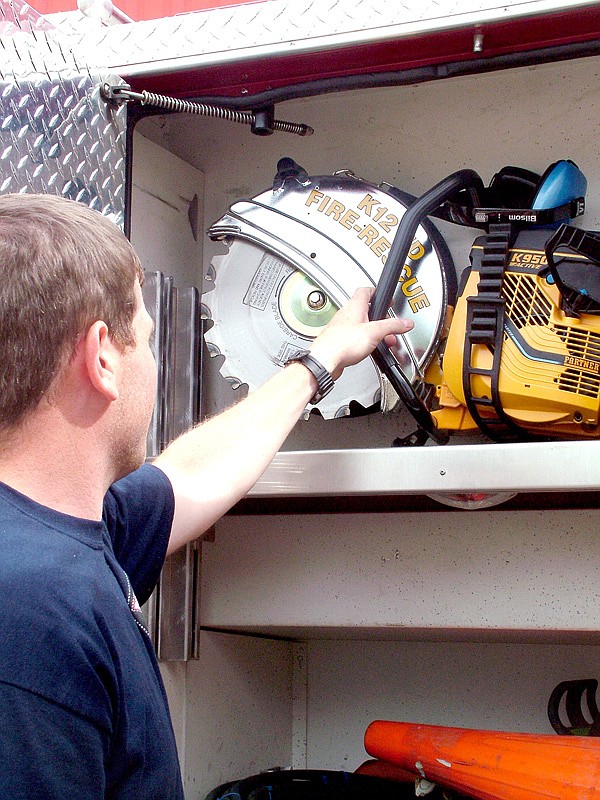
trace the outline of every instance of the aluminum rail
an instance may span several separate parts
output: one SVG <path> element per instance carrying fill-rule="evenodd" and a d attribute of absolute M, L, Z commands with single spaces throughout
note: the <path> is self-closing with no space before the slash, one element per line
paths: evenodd
<path fill-rule="evenodd" d="M 561 492 L 592 491 L 600 488 L 600 441 L 570 441 L 546 443 L 476 444 L 383 449 L 292 451 L 278 453 L 259 481 L 251 491 L 248 497 L 368 496 L 479 492 Z"/>

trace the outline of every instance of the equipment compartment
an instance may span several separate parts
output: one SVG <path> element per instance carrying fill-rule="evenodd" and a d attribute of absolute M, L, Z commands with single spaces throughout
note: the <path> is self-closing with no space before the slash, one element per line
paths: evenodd
<path fill-rule="evenodd" d="M 377 717 L 508 730 L 550 732 L 545 703 L 558 681 L 597 673 L 600 656 L 598 637 L 596 511 L 546 510 L 538 494 L 537 510 L 468 512 L 378 514 L 378 486 L 389 492 L 444 490 L 440 471 L 456 457 L 462 471 L 454 489 L 486 486 L 492 490 L 551 489 L 554 505 L 594 505 L 594 493 L 559 496 L 562 488 L 594 490 L 600 478 L 597 444 L 502 446 L 494 471 L 474 456 L 479 444 L 393 451 L 389 442 L 410 425 L 401 413 L 299 422 L 280 459 L 253 493 L 252 516 L 233 513 L 216 526 L 215 542 L 203 542 L 200 661 L 163 665 L 174 703 L 189 798 L 202 798 L 213 786 L 274 766 L 355 769 L 363 759 L 362 736 L 367 723 Z M 600 227 L 600 161 L 593 132 L 600 101 L 597 78 L 600 61 L 592 57 L 398 87 L 354 90 L 292 100 L 278 106 L 278 114 L 313 126 L 313 137 L 252 137 L 246 128 L 180 114 L 148 117 L 137 124 L 134 152 L 151 151 L 162 181 L 167 180 L 155 147 L 164 148 L 200 173 L 204 186 L 201 229 L 206 229 L 235 202 L 270 187 L 279 157 L 289 156 L 315 175 L 346 168 L 373 182 L 387 181 L 416 195 L 456 168 L 473 167 L 486 179 L 509 163 L 540 171 L 557 158 L 573 158 L 589 178 L 585 228 Z M 466 265 L 475 231 L 439 222 L 458 269 Z M 324 450 L 351 450 L 335 472 L 336 496 L 328 498 L 321 474 L 310 473 Z M 215 410 L 235 396 L 212 365 L 205 379 L 207 410 Z M 204 237 L 204 270 L 224 247 Z M 302 510 L 328 513 L 295 515 L 293 498 L 304 491 Z M 346 494 L 362 496 L 359 515 L 344 515 L 355 508 Z M 377 453 L 377 467 L 367 478 L 369 453 Z M 305 457 L 310 488 L 302 487 Z M 134 202 L 132 234 L 136 242 L 136 207 Z M 273 515 L 272 497 L 281 497 Z"/>
<path fill-rule="evenodd" d="M 149 117 L 137 123 L 136 133 L 164 147 L 201 172 L 205 183 L 204 202 L 198 227 L 204 231 L 241 198 L 249 198 L 271 187 L 279 158 L 289 155 L 313 176 L 346 169 L 373 183 L 387 182 L 416 196 L 452 171 L 473 167 L 487 182 L 503 165 L 512 164 L 542 173 L 553 161 L 567 157 L 578 163 L 588 179 L 587 209 L 579 223 L 591 231 L 600 225 L 600 196 L 594 188 L 600 184 L 599 156 L 588 129 L 599 101 L 595 80 L 599 61 L 595 56 L 404 86 L 343 91 L 293 100 L 277 105 L 279 115 L 308 122 L 316 133 L 304 138 L 278 132 L 266 137 L 251 136 L 247 127 L 183 114 Z M 389 448 L 394 439 L 415 430 L 414 420 L 405 412 L 324 421 L 316 414 L 299 424 L 278 458 L 254 491 L 255 496 L 416 494 L 436 492 L 593 490 L 600 482 L 598 441 L 590 442 L 589 450 L 568 442 L 529 449 L 529 445 L 482 445 L 476 471 L 465 468 L 463 445 L 487 441 L 471 434 L 453 436 L 449 447 L 433 456 L 414 452 L 414 469 L 407 475 L 404 469 L 405 452 Z M 459 274 L 468 265 L 471 246 L 480 231 L 434 220 L 447 243 Z M 209 412 L 231 402 L 236 395 L 218 373 L 215 358 L 205 383 L 205 407 Z M 224 245 L 204 237 L 203 270 L 210 273 L 213 257 L 227 251 Z M 358 458 L 351 457 L 341 473 L 327 451 L 341 448 L 364 449 Z M 379 448 L 385 448 L 386 469 L 382 471 Z M 306 451 L 323 450 L 306 461 Z M 146 263 L 151 268 L 161 268 L 150 258 Z"/>
<path fill-rule="evenodd" d="M 415 429 L 407 413 L 375 413 L 347 418 L 302 420 L 248 500 L 223 519 L 197 549 L 188 548 L 166 577 L 180 575 L 165 616 L 172 626 L 162 648 L 181 657 L 179 633 L 198 658 L 162 662 L 189 800 L 202 800 L 215 786 L 274 767 L 355 770 L 365 758 L 363 732 L 375 717 L 457 726 L 552 733 L 545 709 L 553 689 L 563 681 L 597 678 L 600 661 L 597 522 L 600 480 L 600 441 L 488 445 L 477 436 L 456 437 L 449 445 L 392 449 L 391 442 Z M 596 141 L 600 102 L 600 3 L 541 0 L 495 4 L 495 0 L 405 3 L 335 0 L 274 0 L 132 25 L 57 30 L 21 0 L 2 0 L 0 69 L 7 84 L 2 132 L 2 191 L 14 191 L 19 177 L 39 189 L 87 199 L 86 168 L 105 192 L 100 207 L 123 211 L 125 191 L 111 180 L 129 166 L 130 233 L 146 269 L 181 287 L 203 288 L 203 277 L 226 248 L 204 234 L 235 203 L 270 189 L 280 158 L 289 157 L 314 176 L 347 169 L 371 184 L 388 183 L 417 196 L 457 169 L 475 169 L 486 182 L 506 164 L 541 172 L 558 159 L 575 160 L 588 179 L 585 229 L 600 229 L 600 155 Z M 223 99 L 227 113 L 260 105 L 255 122 L 264 134 L 272 123 L 267 97 L 276 103 L 276 118 L 312 126 L 312 137 L 276 131 L 270 136 L 253 135 L 248 126 L 215 118 L 159 110 L 105 102 L 104 81 L 188 99 Z M 518 494 L 511 505 L 473 513 L 449 510 L 423 496 L 450 492 Z M 237 396 L 212 361 L 204 358 L 203 413 L 217 411 Z M 477 231 L 439 222 L 459 274 L 466 266 Z M 130 122 L 127 144 L 119 124 L 126 115 Z M 340 232 L 351 218 L 339 212 Z"/>

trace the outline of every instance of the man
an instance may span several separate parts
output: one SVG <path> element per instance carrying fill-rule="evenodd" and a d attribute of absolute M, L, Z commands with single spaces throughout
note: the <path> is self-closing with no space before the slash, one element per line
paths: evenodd
<path fill-rule="evenodd" d="M 108 219 L 79 204 L 55 196 L 7 195 L 0 197 L 0 637 L 0 797 L 7 800 L 183 798 L 176 750 L 160 673 L 139 610 L 157 580 L 166 553 L 201 535 L 249 490 L 271 460 L 318 388 L 313 372 L 299 361 L 287 366 L 248 398 L 174 441 L 151 465 L 144 463 L 146 434 L 154 402 L 155 366 L 149 343 L 152 325 L 141 296 L 142 269 L 127 239 Z M 411 329 L 412 324 L 399 319 L 368 322 L 369 289 L 359 291 L 312 344 L 311 353 L 336 379 L 345 368 L 367 356 L 379 341 Z"/>

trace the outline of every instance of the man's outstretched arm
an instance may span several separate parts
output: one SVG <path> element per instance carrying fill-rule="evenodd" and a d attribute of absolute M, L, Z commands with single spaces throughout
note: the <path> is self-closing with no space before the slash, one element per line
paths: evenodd
<path fill-rule="evenodd" d="M 278 451 L 318 388 L 311 372 L 301 363 L 291 363 L 237 404 L 180 436 L 161 453 L 154 462 L 170 479 L 175 495 L 175 514 L 169 546 L 169 552 L 198 537 L 208 529 L 252 488 Z M 310 346 L 311 353 L 337 380 L 345 367 L 358 363 L 370 354 L 380 341 L 408 331 L 413 327 L 412 322 L 396 318 L 368 321 L 368 309 L 372 290 L 365 288 L 357 291 L 353 297 L 336 315 Z"/>

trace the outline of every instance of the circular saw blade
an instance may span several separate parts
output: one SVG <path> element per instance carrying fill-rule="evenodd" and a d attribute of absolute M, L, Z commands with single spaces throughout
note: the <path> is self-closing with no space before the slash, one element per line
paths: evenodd
<path fill-rule="evenodd" d="M 205 315 L 215 324 L 204 334 L 211 354 L 225 357 L 220 370 L 233 386 L 247 384 L 251 391 L 271 377 L 296 350 L 307 348 L 338 307 L 344 304 L 360 286 L 376 286 L 398 226 L 411 198 L 393 187 L 379 188 L 345 172 L 328 176 L 276 179 L 273 189 L 233 204 L 226 215 L 212 225 L 208 235 L 228 245 L 227 255 L 214 257 L 208 278 L 215 286 L 203 296 Z M 415 242 L 398 283 L 390 313 L 412 319 L 416 325 L 409 333 L 398 337 L 392 352 L 410 381 L 419 381 L 438 344 L 456 275 L 448 249 L 436 228 L 427 221 L 417 231 Z M 367 410 L 377 405 L 382 395 L 382 377 L 373 362 L 369 359 L 346 369 L 336 385 L 317 408 L 326 419 L 350 414 L 355 402 Z M 386 399 L 387 409 L 394 405 Z"/>
<path fill-rule="evenodd" d="M 220 372 L 234 387 L 246 383 L 251 391 L 269 379 L 293 353 L 308 346 L 338 307 L 327 298 L 320 312 L 310 307 L 309 296 L 320 291 L 305 275 L 278 256 L 253 243 L 236 238 L 232 243 L 227 254 L 213 259 L 217 277 L 215 289 L 204 296 L 205 311 L 214 324 L 204 335 L 211 355 L 225 357 Z M 332 390 L 319 404 L 318 409 L 326 419 L 350 414 L 349 403 L 354 400 L 366 408 L 376 403 L 379 395 L 378 371 L 369 359 L 346 369 Z"/>

